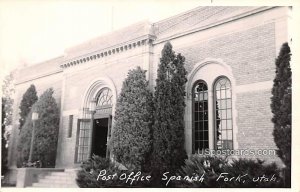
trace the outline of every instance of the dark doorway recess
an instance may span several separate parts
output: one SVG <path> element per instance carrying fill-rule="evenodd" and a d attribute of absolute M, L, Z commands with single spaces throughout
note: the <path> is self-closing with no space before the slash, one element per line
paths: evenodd
<path fill-rule="evenodd" d="M 93 123 L 94 127 L 93 128 L 93 138 L 92 149 L 92 153 L 101 157 L 106 157 L 107 153 L 107 143 L 108 129 L 109 119 L 107 118 L 102 118 L 100 119 L 95 119 Z"/>

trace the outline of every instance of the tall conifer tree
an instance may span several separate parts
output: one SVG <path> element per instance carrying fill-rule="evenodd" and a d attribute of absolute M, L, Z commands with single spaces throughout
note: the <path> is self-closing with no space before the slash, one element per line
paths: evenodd
<path fill-rule="evenodd" d="M 186 75 L 187 73 L 184 67 L 185 58 L 179 54 L 176 55 L 172 48 L 171 43 L 167 42 L 163 48 L 159 66 L 154 97 L 154 103 L 155 109 L 154 113 L 153 140 L 152 167 L 156 173 L 161 173 L 166 171 L 174 173 L 184 162 L 186 155 L 184 147 L 184 114 L 185 104 L 184 100 L 185 94 L 185 83 L 187 82 Z"/>
<path fill-rule="evenodd" d="M 112 146 L 112 151 L 116 160 L 124 165 L 131 170 L 144 170 L 147 158 L 148 158 L 152 143 L 151 138 L 151 129 L 153 122 L 153 98 L 152 94 L 148 88 L 148 82 L 146 79 L 145 71 L 139 67 L 136 69 L 130 70 L 127 77 L 123 83 L 120 95 L 117 102 L 115 116 L 115 123 L 113 131 Z"/>
<path fill-rule="evenodd" d="M 281 48 L 279 55 L 276 60 L 276 75 L 273 84 L 272 93 L 273 95 L 271 99 L 272 102 L 271 105 L 273 116 L 272 120 L 274 124 L 274 129 L 273 133 L 275 142 L 278 148 L 277 154 L 282 160 L 285 164 L 287 168 L 286 176 L 287 180 L 285 184 L 290 185 L 291 156 L 291 131 L 292 127 L 291 122 L 291 108 L 292 86 L 292 74 L 290 66 L 290 61 L 291 57 L 290 48 L 288 43 L 284 43 Z"/>
<path fill-rule="evenodd" d="M 19 121 L 20 125 L 19 129 L 21 130 L 23 125 L 24 125 L 26 118 L 30 111 L 32 106 L 38 99 L 36 89 L 34 85 L 32 84 L 27 90 L 24 94 L 22 98 L 21 103 L 19 109 L 20 107 L 20 117 Z"/>
<path fill-rule="evenodd" d="M 57 144 L 59 127 L 59 109 L 57 104 L 53 96 L 54 91 L 51 87 L 42 94 L 37 102 L 32 106 L 38 114 L 38 118 L 35 124 L 35 133 L 34 142 L 32 162 L 39 160 L 41 161 L 43 167 L 54 167 L 55 165 Z M 20 132 L 20 137 L 18 145 L 19 156 L 18 160 L 18 164 L 20 167 L 23 163 L 28 161 L 31 141 L 33 125 L 32 118 L 31 120 L 32 109 L 27 117 L 24 125 Z"/>
<path fill-rule="evenodd" d="M 13 101 L 14 87 L 13 81 L 14 79 L 14 73 L 12 72 L 4 78 L 2 88 L 2 107 L 1 120 L 2 118 L 1 125 L 2 131 L 1 138 L 2 144 L 1 149 L 2 147 L 1 154 L 1 158 L 2 162 L 1 167 L 1 175 L 5 175 L 8 170 L 8 158 L 7 160 L 8 152 L 7 143 L 9 142 L 10 132 L 10 130 L 7 130 L 8 126 L 12 125 L 13 104 L 14 100 Z"/>

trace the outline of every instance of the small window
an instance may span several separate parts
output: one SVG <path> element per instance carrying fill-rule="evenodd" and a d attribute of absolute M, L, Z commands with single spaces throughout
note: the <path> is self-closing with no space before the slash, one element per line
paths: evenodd
<path fill-rule="evenodd" d="M 68 138 L 71 138 L 72 136 L 73 122 L 73 115 L 69 115 L 69 120 L 68 133 Z"/>

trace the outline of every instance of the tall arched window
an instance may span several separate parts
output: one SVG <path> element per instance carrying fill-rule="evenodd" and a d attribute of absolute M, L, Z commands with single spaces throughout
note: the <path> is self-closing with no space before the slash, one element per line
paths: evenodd
<path fill-rule="evenodd" d="M 196 82 L 193 87 L 193 143 L 193 153 L 197 152 L 198 150 L 202 150 L 207 148 L 209 147 L 208 132 L 209 127 L 208 122 L 208 90 L 207 85 L 203 80 Z"/>
<path fill-rule="evenodd" d="M 214 101 L 215 99 L 214 106 L 215 114 L 214 118 L 215 128 L 215 149 L 233 149 L 233 135 L 232 114 L 232 103 L 231 84 L 228 78 L 224 77 L 221 77 L 216 80 L 214 87 Z"/>

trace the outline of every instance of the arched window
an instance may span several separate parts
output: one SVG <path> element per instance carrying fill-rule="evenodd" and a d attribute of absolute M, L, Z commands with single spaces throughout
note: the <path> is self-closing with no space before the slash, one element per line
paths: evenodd
<path fill-rule="evenodd" d="M 193 153 L 197 152 L 198 150 L 202 150 L 207 148 L 209 147 L 208 134 L 209 125 L 208 124 L 208 90 L 207 85 L 203 80 L 196 82 L 193 87 Z"/>
<path fill-rule="evenodd" d="M 112 95 L 113 97 L 111 90 L 108 88 L 103 88 L 100 92 L 96 98 L 97 104 L 96 106 L 98 107 L 105 106 L 111 106 L 112 104 Z"/>
<path fill-rule="evenodd" d="M 231 84 L 228 78 L 224 77 L 221 77 L 216 80 L 214 87 L 214 101 L 215 99 L 214 106 L 215 114 L 214 118 L 215 132 L 215 149 L 233 149 L 233 135 L 232 114 L 232 103 Z"/>

